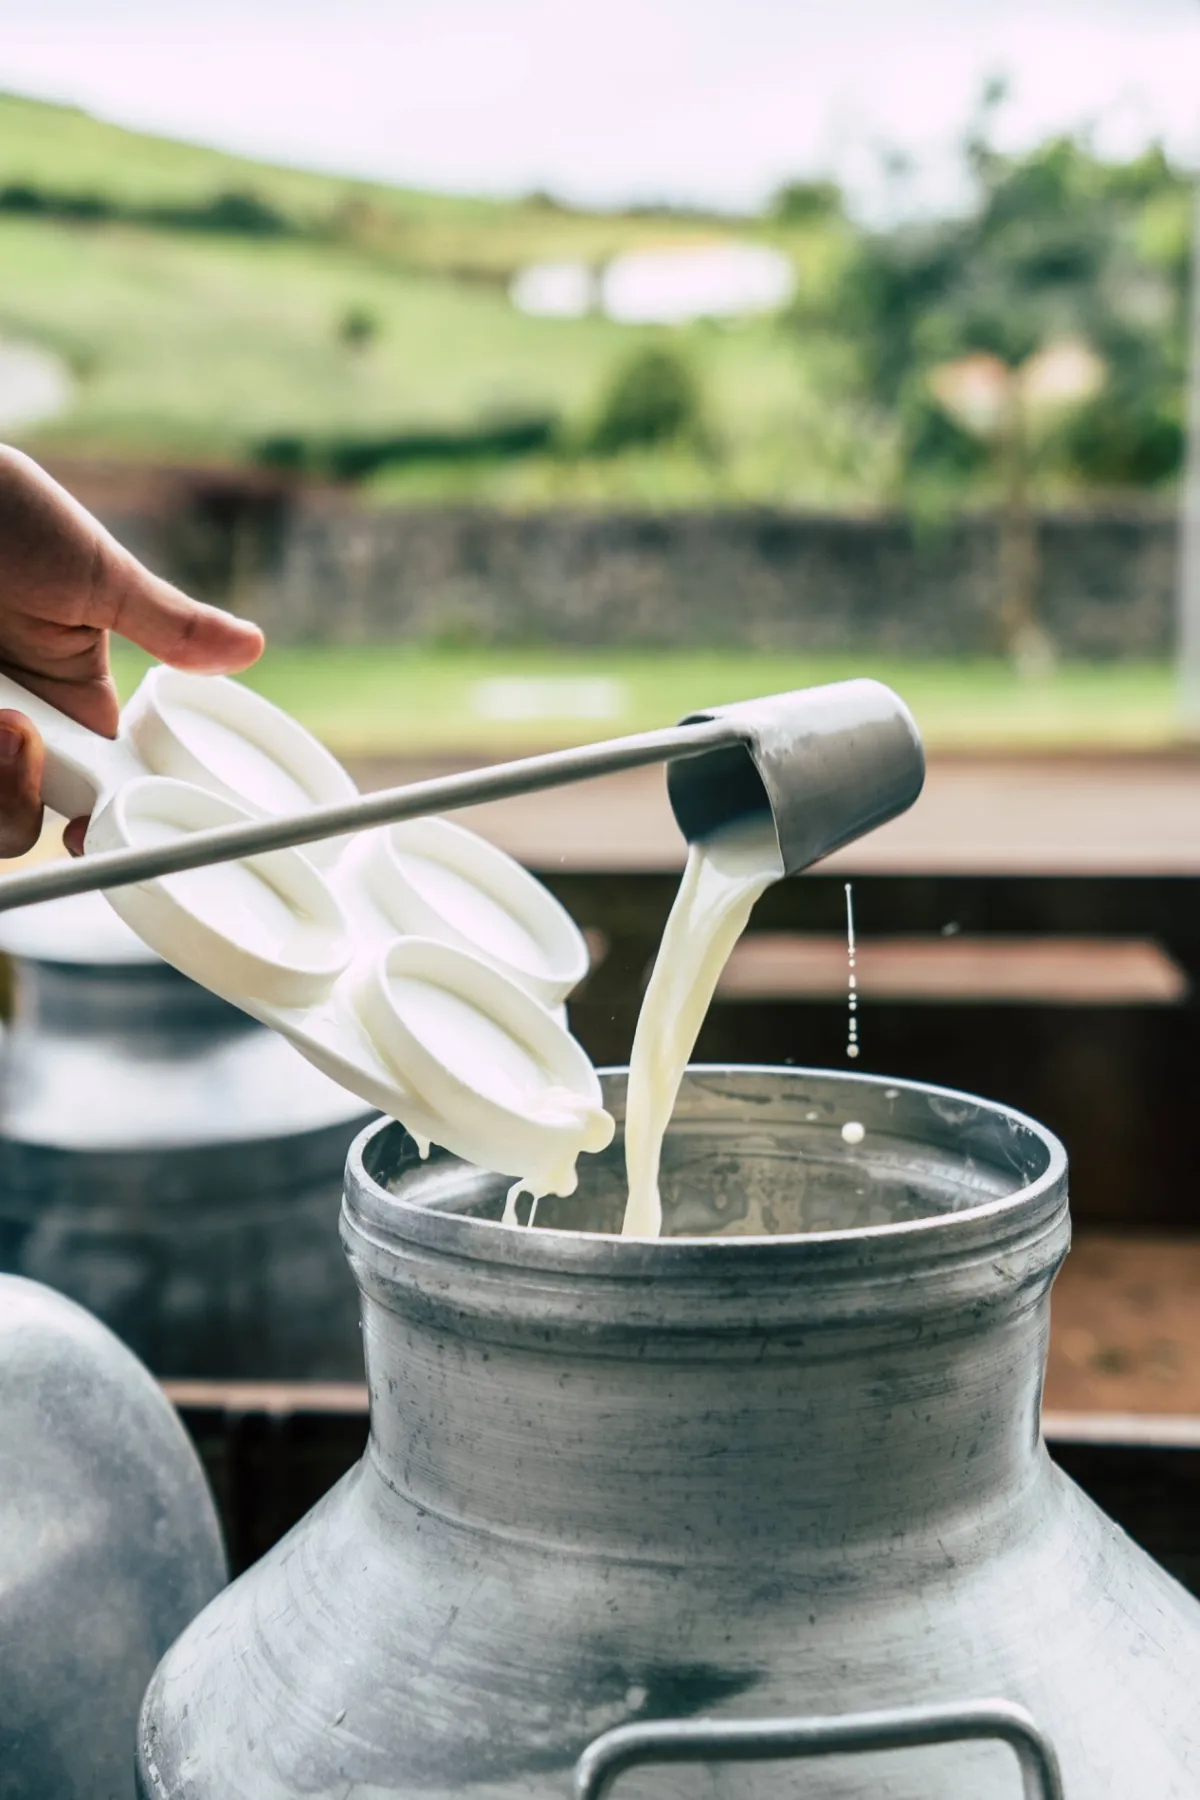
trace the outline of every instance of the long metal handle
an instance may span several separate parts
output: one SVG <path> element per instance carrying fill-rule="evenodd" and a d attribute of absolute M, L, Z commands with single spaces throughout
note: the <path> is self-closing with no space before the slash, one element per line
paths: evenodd
<path fill-rule="evenodd" d="M 198 832 L 149 848 L 105 852 L 0 878 L 0 912 L 51 899 L 122 886 L 380 825 L 442 812 L 686 756 L 746 741 L 746 729 L 733 721 L 722 719 L 653 731 L 420 782 L 304 812 Z"/>
<path fill-rule="evenodd" d="M 618 1776 L 637 1765 L 726 1761 L 745 1762 L 878 1752 L 973 1740 L 1001 1740 L 1014 1750 L 1023 1778 L 1024 1800 L 1064 1800 L 1061 1774 L 1054 1749 L 1026 1710 L 1002 1699 L 891 1709 L 840 1716 L 736 1721 L 711 1720 L 654 1722 L 616 1727 L 595 1739 L 576 1763 L 574 1800 L 605 1800 Z"/>

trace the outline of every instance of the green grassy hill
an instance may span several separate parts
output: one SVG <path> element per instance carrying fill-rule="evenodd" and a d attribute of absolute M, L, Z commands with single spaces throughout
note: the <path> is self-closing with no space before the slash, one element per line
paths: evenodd
<path fill-rule="evenodd" d="M 49 196 L 94 195 L 131 208 L 178 207 L 199 209 L 223 194 L 253 195 L 277 212 L 288 228 L 300 233 L 332 236 L 372 250 L 386 263 L 427 272 L 504 276 L 526 261 L 550 255 L 603 257 L 641 243 L 691 239 L 731 225 L 729 220 L 671 213 L 604 214 L 569 210 L 542 196 L 510 201 L 432 193 L 270 165 L 203 147 L 127 130 L 71 108 L 0 93 L 0 188 L 25 185 Z"/>
<path fill-rule="evenodd" d="M 542 321 L 520 315 L 506 297 L 509 277 L 529 260 L 581 257 L 599 262 L 628 247 L 734 236 L 773 241 L 792 256 L 804 292 L 823 288 L 844 252 L 844 226 L 818 222 L 800 226 L 646 213 L 623 215 L 572 211 L 535 197 L 511 202 L 437 195 L 274 167 L 110 126 L 75 110 L 0 95 L 0 338 L 39 344 L 64 358 L 77 382 L 71 410 L 22 434 L 30 449 L 227 461 L 251 459 L 264 441 L 477 431 L 502 418 L 555 418 L 559 443 L 581 441 L 615 372 L 639 344 L 666 338 L 693 371 L 701 394 L 705 429 L 683 445 L 604 458 L 560 453 L 507 461 L 416 462 L 376 478 L 375 492 L 393 497 L 469 496 L 514 505 L 554 500 L 678 501 L 799 500 L 848 504 L 874 497 L 884 480 L 889 446 L 849 399 L 845 349 L 765 319 L 731 329 L 702 324 L 665 334 L 622 327 L 601 317 Z"/>

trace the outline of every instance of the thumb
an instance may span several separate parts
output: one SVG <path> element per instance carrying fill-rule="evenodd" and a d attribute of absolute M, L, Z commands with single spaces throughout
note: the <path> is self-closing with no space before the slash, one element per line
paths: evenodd
<path fill-rule="evenodd" d="M 22 855 L 32 848 L 40 835 L 43 813 L 40 791 L 43 757 L 42 741 L 28 719 L 18 712 L 0 709 L 0 857 L 9 858 Z"/>
<path fill-rule="evenodd" d="M 104 575 L 104 600 L 110 628 L 171 666 L 200 673 L 232 673 L 248 667 L 261 655 L 265 639 L 259 627 L 218 608 L 193 599 L 155 575 L 124 550 L 114 545 L 116 553 Z"/>

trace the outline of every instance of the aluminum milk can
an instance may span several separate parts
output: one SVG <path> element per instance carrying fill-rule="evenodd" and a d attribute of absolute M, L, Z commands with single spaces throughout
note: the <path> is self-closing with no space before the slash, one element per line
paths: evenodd
<path fill-rule="evenodd" d="M 68 1293 L 111 1326 L 160 1376 L 361 1379 L 357 1297 L 333 1234 L 347 1147 L 370 1114 L 363 1104 L 315 1070 L 282 1039 L 174 971 L 145 948 L 98 894 L 13 912 L 0 920 L 0 950 L 8 951 L 13 975 L 12 1017 L 0 1043 L 0 1268 L 28 1275 Z"/>
<path fill-rule="evenodd" d="M 1050 1462 L 1038 1426 L 1051 1282 L 1069 1244 L 1065 1155 L 1053 1136 L 1004 1107 L 917 1084 L 789 1069 L 691 1070 L 664 1152 L 665 1240 L 614 1239 L 625 1193 L 619 1145 L 586 1166 L 576 1198 L 542 1201 L 534 1231 L 500 1227 L 505 1181 L 439 1156 L 424 1165 L 398 1126 L 368 1129 L 349 1156 L 342 1232 L 361 1293 L 373 1424 L 367 1456 L 280 1544 L 205 1610 L 163 1660 L 148 1691 L 138 1743 L 142 1794 L 155 1800 L 565 1799 L 575 1761 L 598 1734 L 633 1721 L 768 1720 L 999 1700 L 1025 1710 L 1060 1763 L 1066 1800 L 1192 1800 L 1200 1790 L 1200 1607 Z M 1021 1786 L 1010 1743 L 975 1741 L 783 1763 L 638 1770 L 621 1779 L 619 1800 L 847 1800 L 1015 1800 Z M 608 1077 L 608 1104 L 621 1116 L 624 1078 Z"/>
<path fill-rule="evenodd" d="M 158 1384 L 108 1330 L 68 1299 L 21 1277 L 0 1276 L 0 1792 L 6 1800 L 133 1800 L 136 1717 L 144 1686 L 164 1648 L 224 1583 L 226 1568 L 214 1509 L 196 1454 Z"/>

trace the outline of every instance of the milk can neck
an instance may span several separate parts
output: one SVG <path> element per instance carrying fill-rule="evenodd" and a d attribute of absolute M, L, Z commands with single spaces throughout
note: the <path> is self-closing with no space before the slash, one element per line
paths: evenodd
<path fill-rule="evenodd" d="M 375 1459 L 387 1482 L 425 1509 L 486 1528 L 649 1555 L 723 1556 L 752 1542 L 775 1563 L 906 1532 L 939 1532 L 1020 1506 L 1042 1467 L 1038 1423 L 1050 1282 L 1067 1244 L 1062 1204 L 1021 1238 L 989 1245 L 966 1225 L 958 1254 L 946 1254 L 953 1232 L 905 1259 L 892 1243 L 875 1259 L 866 1233 L 858 1246 L 812 1242 L 610 1245 L 555 1267 L 549 1251 L 538 1268 L 436 1254 L 428 1243 L 385 1251 L 345 1226 L 361 1287 Z"/>

